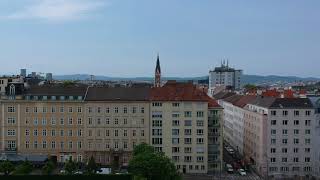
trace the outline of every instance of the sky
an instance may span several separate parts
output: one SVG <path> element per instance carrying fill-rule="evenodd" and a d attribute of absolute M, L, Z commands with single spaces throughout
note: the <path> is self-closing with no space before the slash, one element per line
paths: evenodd
<path fill-rule="evenodd" d="M 291 75 L 305 77 L 320 77 L 320 0 L 265 0 L 261 1 L 253 0 L 137 0 L 0 0 L 0 74 L 18 74 L 20 68 L 26 68 L 28 72 L 51 72 L 56 75 L 69 74 L 89 74 L 122 77 L 149 77 L 154 75 L 157 53 L 160 53 L 162 76 L 171 76 L 188 77 L 208 75 L 209 70 L 220 65 L 221 59 L 228 59 L 231 66 L 243 70 L 245 74 L 268 75 Z"/>

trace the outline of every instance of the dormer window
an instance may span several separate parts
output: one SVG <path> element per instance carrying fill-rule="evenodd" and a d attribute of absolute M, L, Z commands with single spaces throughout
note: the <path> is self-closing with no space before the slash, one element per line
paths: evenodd
<path fill-rule="evenodd" d="M 56 96 L 51 96 L 51 100 L 56 100 Z"/>
<path fill-rule="evenodd" d="M 60 100 L 65 100 L 65 96 L 60 96 Z"/>
<path fill-rule="evenodd" d="M 42 99 L 43 100 L 47 100 L 47 96 L 43 96 Z"/>
<path fill-rule="evenodd" d="M 33 96 L 34 101 L 35 100 L 38 100 L 38 96 Z"/>
<path fill-rule="evenodd" d="M 82 100 L 82 96 L 78 96 L 78 100 Z"/>
<path fill-rule="evenodd" d="M 74 97 L 73 96 L 69 96 L 69 100 L 74 100 Z"/>

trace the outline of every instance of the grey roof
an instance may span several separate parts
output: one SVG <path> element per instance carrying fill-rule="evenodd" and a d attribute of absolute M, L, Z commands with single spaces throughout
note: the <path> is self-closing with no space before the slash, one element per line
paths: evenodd
<path fill-rule="evenodd" d="M 84 96 L 86 92 L 87 88 L 87 86 L 78 86 L 72 85 L 68 86 L 58 85 L 46 85 L 42 86 L 32 86 L 26 91 L 26 95 L 34 95 L 57 96 Z"/>
<path fill-rule="evenodd" d="M 306 108 L 313 108 L 313 105 L 311 101 L 307 98 L 282 98 L 264 97 L 258 97 L 249 104 L 251 104 L 263 107 L 274 109 L 290 109 L 297 108 L 301 109 Z"/>
<path fill-rule="evenodd" d="M 218 93 L 213 95 L 213 98 L 218 99 L 224 99 L 231 96 L 235 95 L 237 93 L 231 92 L 220 92 Z"/>
<path fill-rule="evenodd" d="M 108 87 L 89 87 L 87 95 L 85 99 L 87 101 L 148 101 L 149 99 L 150 92 L 151 88 L 141 87 L 126 87 L 128 88 L 122 87 L 118 87 L 114 88 Z"/>
<path fill-rule="evenodd" d="M 272 105 L 276 98 L 270 97 L 265 97 L 261 96 L 259 97 L 258 97 L 251 102 L 249 103 L 257 106 L 259 106 L 268 108 Z"/>
<path fill-rule="evenodd" d="M 312 102 L 307 98 L 277 98 L 272 104 L 270 107 L 271 108 L 289 108 L 287 109 L 294 108 L 314 108 Z"/>

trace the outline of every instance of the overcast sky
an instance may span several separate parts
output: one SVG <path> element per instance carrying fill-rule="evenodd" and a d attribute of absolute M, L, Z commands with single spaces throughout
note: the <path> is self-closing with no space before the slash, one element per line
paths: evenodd
<path fill-rule="evenodd" d="M 207 75 L 210 69 L 220 64 L 221 59 L 229 59 L 231 65 L 239 69 L 243 69 L 245 74 L 272 75 L 288 75 L 320 77 L 320 0 L 268 0 L 262 1 L 250 0 L 125 0 L 0 0 L 0 74 L 8 74 L 19 73 L 19 68 L 26 68 L 30 71 L 43 72 L 52 72 L 56 74 L 63 74 L 86 73 L 90 74 L 122 77 L 141 76 L 153 76 L 157 53 L 160 53 L 161 68 L 164 76 L 177 76 L 186 77 Z"/>

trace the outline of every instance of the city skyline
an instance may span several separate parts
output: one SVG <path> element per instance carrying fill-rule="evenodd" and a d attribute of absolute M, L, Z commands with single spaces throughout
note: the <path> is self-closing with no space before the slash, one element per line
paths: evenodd
<path fill-rule="evenodd" d="M 74 0 L 59 0 L 54 2 L 46 0 L 25 0 L 17 2 L 5 0 L 0 2 L 0 44 L 1 54 L 0 63 L 6 65 L 0 67 L 0 74 L 18 74 L 19 68 L 26 68 L 31 71 L 52 72 L 57 75 L 76 74 L 91 74 L 118 77 L 141 77 L 153 75 L 156 56 L 159 51 L 163 76 L 186 77 L 193 77 L 207 75 L 210 69 L 220 65 L 221 59 L 229 59 L 230 66 L 245 70 L 243 74 L 268 75 L 289 75 L 303 77 L 320 77 L 317 52 L 319 51 L 320 33 L 318 8 L 320 3 L 316 1 L 301 2 L 295 1 L 271 1 L 257 3 L 251 0 L 245 3 L 226 1 L 222 2 L 204 1 L 199 2 L 185 1 L 155 1 L 151 2 L 147 1 L 132 2 L 128 1 Z"/>

